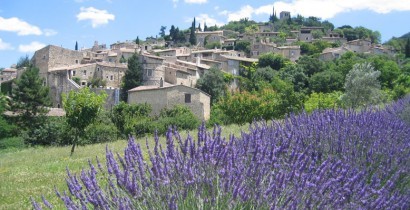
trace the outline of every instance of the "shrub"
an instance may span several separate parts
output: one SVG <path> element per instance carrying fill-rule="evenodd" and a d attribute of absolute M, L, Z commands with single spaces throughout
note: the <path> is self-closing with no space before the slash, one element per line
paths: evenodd
<path fill-rule="evenodd" d="M 17 149 L 26 147 L 25 146 L 24 141 L 25 140 L 21 137 L 11 137 L 7 138 L 4 138 L 0 139 L 0 149 L 13 149 L 17 148 Z"/>
<path fill-rule="evenodd" d="M 24 132 L 23 133 L 22 135 L 25 143 L 30 146 L 35 145 L 60 145 L 66 133 L 67 126 L 64 120 L 66 118 L 62 118 L 56 117 L 57 118 L 49 117 L 47 119 L 46 117 L 44 123 L 39 126 L 40 127 L 31 128 Z"/>
<path fill-rule="evenodd" d="M 188 107 L 180 105 L 177 105 L 170 109 L 164 108 L 166 109 L 161 110 L 160 114 L 156 122 L 153 122 L 153 126 L 155 130 L 156 130 L 161 134 L 165 134 L 165 133 L 170 126 L 174 126 L 181 130 L 191 130 L 196 128 L 200 125 L 200 121 L 199 120 L 192 112 Z"/>

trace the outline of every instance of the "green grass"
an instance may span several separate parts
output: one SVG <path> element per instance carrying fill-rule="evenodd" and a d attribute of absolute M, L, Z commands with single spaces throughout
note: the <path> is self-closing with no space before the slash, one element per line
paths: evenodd
<path fill-rule="evenodd" d="M 54 185 L 61 192 L 67 189 L 65 181 L 66 175 L 66 166 L 72 172 L 78 174 L 82 168 L 88 169 L 88 162 L 89 158 L 94 163 L 96 163 L 95 157 L 97 156 L 101 162 L 105 164 L 105 149 L 106 145 L 112 150 L 121 154 L 127 143 L 124 139 L 106 144 L 97 144 L 77 147 L 73 155 L 70 158 L 70 151 L 71 147 L 44 147 L 30 148 L 19 150 L 0 150 L 0 210 L 25 209 L 32 209 L 30 197 L 32 197 L 37 201 L 41 201 L 41 195 L 44 195 L 48 201 L 58 209 L 64 209 L 63 204 L 55 194 L 54 189 Z M 247 130 L 248 125 L 241 126 L 234 125 L 223 128 L 222 135 L 228 137 L 232 133 L 239 136 L 241 130 Z M 143 149 L 145 149 L 145 138 L 140 138 L 136 140 L 141 144 Z M 147 137 L 151 148 L 154 144 L 153 137 Z M 190 134 L 196 139 L 197 131 L 190 131 Z M 165 137 L 160 137 L 160 143 L 165 144 Z M 181 135 L 186 136 L 186 132 L 181 132 Z"/>

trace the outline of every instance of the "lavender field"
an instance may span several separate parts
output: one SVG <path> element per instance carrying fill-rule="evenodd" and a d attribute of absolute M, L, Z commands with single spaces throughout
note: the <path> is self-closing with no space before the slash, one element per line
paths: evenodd
<path fill-rule="evenodd" d="M 140 145 L 130 138 L 123 154 L 116 154 L 107 148 L 106 161 L 93 165 L 90 161 L 88 170 L 84 170 L 79 174 L 70 173 L 67 168 L 67 178 L 68 192 L 62 192 L 56 189 L 56 193 L 68 209 L 410 209 L 410 96 L 382 108 L 368 108 L 360 111 L 346 110 L 331 110 L 317 111 L 310 114 L 303 113 L 289 116 L 282 121 L 256 122 L 249 126 L 249 130 L 226 137 L 221 136 L 221 127 L 215 127 L 213 132 L 208 132 L 204 126 L 200 127 L 196 135 L 181 139 L 178 131 L 170 129 L 166 135 L 166 145 L 161 145 L 158 137 L 154 138 L 155 146 L 149 146 L 148 139 L 146 145 Z M 53 208 L 53 204 L 40 196 L 31 198 L 35 209 Z M 144 156 L 145 150 L 150 155 Z"/>

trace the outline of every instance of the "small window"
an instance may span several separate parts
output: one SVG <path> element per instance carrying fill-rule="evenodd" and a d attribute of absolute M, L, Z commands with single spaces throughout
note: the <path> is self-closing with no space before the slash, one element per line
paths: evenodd
<path fill-rule="evenodd" d="M 46 57 L 47 56 L 43 55 L 43 59 L 46 59 Z"/>
<path fill-rule="evenodd" d="M 80 62 L 77 60 L 75 60 L 75 63 L 78 64 Z"/>
<path fill-rule="evenodd" d="M 57 108 L 61 108 L 59 102 L 57 105 Z"/>
<path fill-rule="evenodd" d="M 83 73 L 84 76 L 88 75 L 87 74 L 86 70 L 84 70 Z"/>
<path fill-rule="evenodd" d="M 185 103 L 191 103 L 191 94 L 187 93 L 185 93 Z"/>
<path fill-rule="evenodd" d="M 81 85 L 84 86 L 86 85 L 86 82 L 81 82 Z"/>
<path fill-rule="evenodd" d="M 147 76 L 150 77 L 152 76 L 152 71 L 153 70 L 149 69 L 147 71 Z"/>
<path fill-rule="evenodd" d="M 76 71 L 74 69 L 73 74 L 73 76 L 76 76 Z"/>
<path fill-rule="evenodd" d="M 100 71 L 100 69 L 101 68 L 97 67 L 97 71 Z"/>
<path fill-rule="evenodd" d="M 110 78 L 111 82 L 114 78 L 113 75 L 111 75 Z"/>

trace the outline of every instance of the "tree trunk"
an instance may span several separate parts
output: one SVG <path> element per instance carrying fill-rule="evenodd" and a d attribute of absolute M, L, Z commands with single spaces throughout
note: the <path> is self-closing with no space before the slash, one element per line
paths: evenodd
<path fill-rule="evenodd" d="M 74 152 L 75 147 L 75 143 L 73 143 L 71 150 L 70 156 L 72 156 Z"/>

